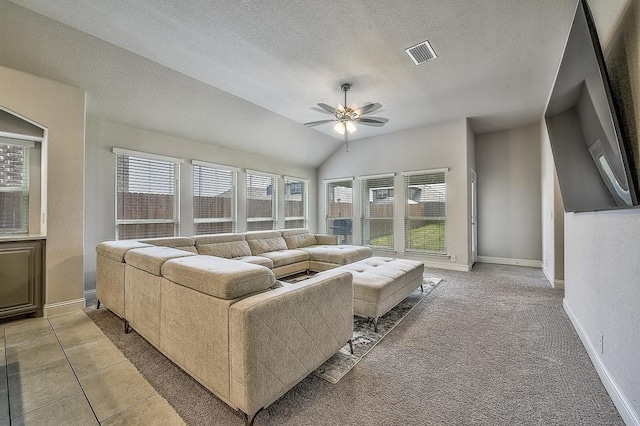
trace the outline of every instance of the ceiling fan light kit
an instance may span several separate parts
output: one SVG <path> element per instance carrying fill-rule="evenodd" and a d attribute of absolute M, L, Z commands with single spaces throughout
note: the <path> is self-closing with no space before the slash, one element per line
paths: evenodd
<path fill-rule="evenodd" d="M 344 93 L 344 105 L 339 103 L 337 109 L 323 103 L 316 104 L 321 108 L 321 111 L 334 116 L 334 118 L 330 119 L 304 123 L 304 125 L 310 127 L 335 122 L 334 130 L 340 134 L 345 136 L 345 142 L 348 152 L 348 135 L 357 130 L 356 123 L 370 126 L 381 127 L 387 123 L 388 119 L 380 117 L 362 117 L 383 107 L 378 103 L 373 103 L 369 102 L 358 108 L 352 108 L 347 106 L 347 93 L 352 86 L 348 83 L 343 83 L 340 88 Z"/>

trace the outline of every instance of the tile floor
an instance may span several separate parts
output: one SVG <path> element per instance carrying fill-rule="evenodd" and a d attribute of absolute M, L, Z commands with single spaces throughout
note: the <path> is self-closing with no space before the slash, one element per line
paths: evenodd
<path fill-rule="evenodd" d="M 169 404 L 150 385 L 83 311 L 50 318 L 35 318 L 0 324 L 0 425 L 123 425 L 140 424 L 183 425 L 184 423 Z"/>

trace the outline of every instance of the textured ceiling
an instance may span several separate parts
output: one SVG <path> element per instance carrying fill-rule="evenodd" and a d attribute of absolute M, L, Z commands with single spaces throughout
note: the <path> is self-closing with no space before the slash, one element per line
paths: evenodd
<path fill-rule="evenodd" d="M 477 133 L 532 123 L 541 117 L 560 60 L 577 0 L 404 0 L 396 2 L 355 0 L 350 2 L 308 0 L 221 1 L 199 0 L 12 0 L 17 4 L 99 38 L 299 123 L 323 119 L 329 117 L 311 109 L 318 101 L 334 105 L 341 101 L 340 83 L 350 81 L 349 104 L 356 106 L 368 101 L 380 102 L 384 107 L 373 115 L 390 118 L 384 128 L 359 127 L 352 139 L 394 132 L 462 117 L 470 117 Z M 413 64 L 404 49 L 426 39 L 430 40 L 439 58 L 420 67 Z M 336 137 L 329 124 L 314 129 Z"/>

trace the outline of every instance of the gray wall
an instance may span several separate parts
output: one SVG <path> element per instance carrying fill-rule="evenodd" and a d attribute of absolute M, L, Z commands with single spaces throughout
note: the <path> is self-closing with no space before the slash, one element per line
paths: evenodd
<path fill-rule="evenodd" d="M 485 260 L 534 266 L 540 266 L 542 252 L 541 231 L 541 193 L 540 130 L 539 123 L 530 126 L 502 131 L 476 135 L 476 164 L 478 176 L 478 187 L 479 255 Z"/>
<path fill-rule="evenodd" d="M 182 235 L 192 235 L 194 231 L 192 198 L 193 194 L 191 159 L 241 168 L 238 174 L 238 205 L 237 211 L 238 221 L 237 228 L 238 232 L 246 231 L 246 211 L 245 193 L 246 181 L 245 168 L 272 173 L 281 176 L 280 180 L 278 211 L 284 212 L 284 182 L 283 175 L 309 180 L 309 229 L 316 231 L 316 199 L 315 195 L 316 181 L 316 169 L 308 167 L 299 167 L 258 156 L 228 149 L 98 120 L 88 120 L 86 142 L 86 189 L 84 265 L 85 275 L 85 290 L 95 289 L 95 247 L 98 242 L 115 239 L 115 155 L 111 152 L 114 147 L 168 156 L 188 160 L 181 165 L 180 182 L 180 214 Z M 281 214 L 278 229 L 284 228 L 284 218 Z"/>
<path fill-rule="evenodd" d="M 469 202 L 468 197 L 469 165 L 467 157 L 469 148 L 467 120 L 461 119 L 440 124 L 349 143 L 349 153 L 343 147 L 339 149 L 318 169 L 318 227 L 321 232 L 326 230 L 325 190 L 323 180 L 328 179 L 391 173 L 396 173 L 395 185 L 394 226 L 394 242 L 396 255 L 400 257 L 417 257 L 428 265 L 464 270 L 469 269 L 468 220 Z M 446 234 L 447 254 L 456 258 L 455 262 L 441 257 L 425 256 L 417 256 L 403 253 L 404 241 L 404 200 L 403 185 L 401 172 L 443 168 L 449 167 L 447 175 L 447 215 Z M 356 179 L 354 183 L 354 207 L 353 240 L 355 244 L 361 244 L 360 204 L 359 183 Z"/>

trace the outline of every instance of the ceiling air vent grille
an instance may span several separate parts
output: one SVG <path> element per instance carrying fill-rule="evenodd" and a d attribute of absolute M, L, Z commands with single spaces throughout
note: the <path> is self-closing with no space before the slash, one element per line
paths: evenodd
<path fill-rule="evenodd" d="M 419 65 L 437 58 L 437 55 L 428 41 L 425 41 L 405 49 L 406 52 L 416 65 Z"/>

